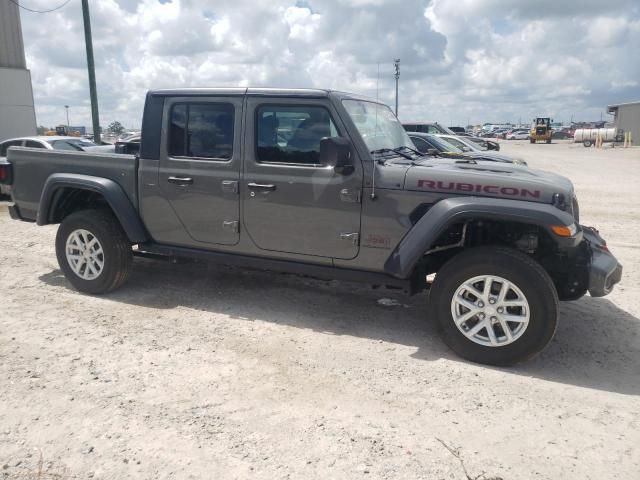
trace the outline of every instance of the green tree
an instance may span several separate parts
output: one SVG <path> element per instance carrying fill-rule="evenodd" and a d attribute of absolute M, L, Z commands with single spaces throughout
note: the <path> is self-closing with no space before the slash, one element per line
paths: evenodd
<path fill-rule="evenodd" d="M 118 135 L 122 134 L 125 130 L 125 129 L 121 123 L 117 121 L 111 122 L 106 130 L 113 134 Z"/>

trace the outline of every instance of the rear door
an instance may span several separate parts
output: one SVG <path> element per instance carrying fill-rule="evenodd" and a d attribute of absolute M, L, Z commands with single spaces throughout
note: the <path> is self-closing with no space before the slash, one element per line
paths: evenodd
<path fill-rule="evenodd" d="M 223 245 L 236 245 L 239 240 L 239 201 L 238 188 L 241 160 L 240 137 L 243 96 L 220 97 L 179 97 L 169 98 L 164 102 L 163 127 L 166 133 L 166 148 L 161 149 L 159 169 L 159 184 L 162 192 L 194 245 L 205 243 Z"/>
<path fill-rule="evenodd" d="M 243 220 L 246 231 L 257 247 L 264 250 L 345 259 L 355 258 L 359 250 L 361 196 L 363 169 L 354 151 L 352 157 L 355 171 L 349 175 L 338 174 L 330 167 L 319 163 L 320 140 L 325 137 L 346 136 L 346 131 L 332 105 L 325 99 L 297 98 L 270 98 L 259 96 L 247 96 L 245 165 L 242 185 L 243 205 Z"/>

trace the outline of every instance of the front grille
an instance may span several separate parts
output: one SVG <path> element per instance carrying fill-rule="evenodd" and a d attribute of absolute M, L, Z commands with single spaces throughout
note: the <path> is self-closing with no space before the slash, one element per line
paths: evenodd
<path fill-rule="evenodd" d="M 544 135 L 546 132 L 546 128 L 544 127 L 537 127 L 536 130 L 536 134 L 539 135 Z"/>

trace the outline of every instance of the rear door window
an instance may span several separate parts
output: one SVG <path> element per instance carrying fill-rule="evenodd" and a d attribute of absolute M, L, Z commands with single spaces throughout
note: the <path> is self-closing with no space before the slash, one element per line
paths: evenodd
<path fill-rule="evenodd" d="M 233 154 L 234 105 L 225 103 L 179 103 L 172 106 L 170 117 L 168 153 L 174 157 L 185 157 L 222 160 L 230 160 Z"/>
<path fill-rule="evenodd" d="M 31 148 L 46 148 L 45 145 L 40 142 L 32 140 L 27 140 L 25 144 L 26 147 Z"/>

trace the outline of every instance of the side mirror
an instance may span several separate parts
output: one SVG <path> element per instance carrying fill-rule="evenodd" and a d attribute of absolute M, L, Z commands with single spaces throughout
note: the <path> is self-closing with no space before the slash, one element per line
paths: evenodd
<path fill-rule="evenodd" d="M 342 137 L 321 138 L 320 145 L 320 162 L 321 164 L 333 167 L 335 172 L 342 175 L 349 175 L 355 170 L 351 160 L 352 154 L 351 142 L 347 139 Z"/>
<path fill-rule="evenodd" d="M 439 152 L 438 150 L 433 148 L 429 148 L 426 153 L 431 156 L 436 156 L 440 153 Z"/>

